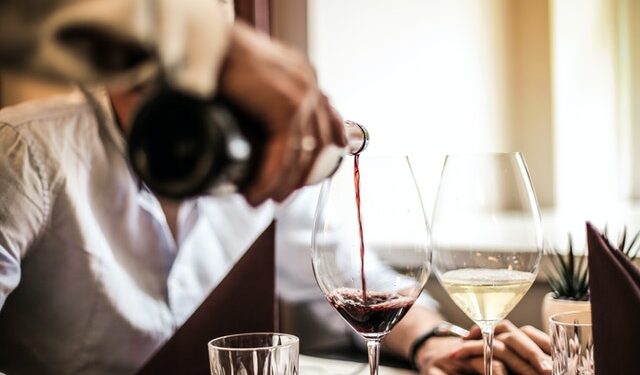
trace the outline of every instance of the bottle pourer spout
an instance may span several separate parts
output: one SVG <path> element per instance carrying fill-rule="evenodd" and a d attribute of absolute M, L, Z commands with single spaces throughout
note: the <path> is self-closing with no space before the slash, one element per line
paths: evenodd
<path fill-rule="evenodd" d="M 368 130 L 364 126 L 353 121 L 347 120 L 345 123 L 345 127 L 346 135 L 348 142 L 347 149 L 350 154 L 355 155 L 359 154 L 367 148 L 370 139 Z"/>

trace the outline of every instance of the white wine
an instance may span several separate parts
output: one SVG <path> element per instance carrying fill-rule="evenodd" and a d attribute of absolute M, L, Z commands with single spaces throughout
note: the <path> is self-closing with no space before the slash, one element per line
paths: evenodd
<path fill-rule="evenodd" d="M 475 323 L 500 321 L 506 316 L 521 299 L 534 281 L 535 275 L 531 273 L 504 269 L 459 269 L 446 272 L 440 278 L 443 286 L 454 301 Z"/>

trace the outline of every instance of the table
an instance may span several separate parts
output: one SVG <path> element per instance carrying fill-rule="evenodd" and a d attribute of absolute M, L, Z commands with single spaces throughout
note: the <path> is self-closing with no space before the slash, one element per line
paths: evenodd
<path fill-rule="evenodd" d="M 349 361 L 323 358 L 306 355 L 299 355 L 300 375 L 365 375 L 369 374 L 369 369 L 368 364 L 364 363 Z M 395 367 L 380 366 L 380 373 L 383 375 L 415 375 L 415 372 L 405 369 L 393 368 Z"/>

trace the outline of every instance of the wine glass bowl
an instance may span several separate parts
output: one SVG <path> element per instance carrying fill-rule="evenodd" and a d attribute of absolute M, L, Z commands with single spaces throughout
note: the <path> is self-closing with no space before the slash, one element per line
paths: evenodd
<path fill-rule="evenodd" d="M 323 183 L 316 212 L 312 242 L 312 265 L 318 285 L 330 303 L 357 333 L 368 340 L 371 366 L 377 370 L 377 344 L 406 313 L 420 295 L 430 272 L 429 234 L 422 203 L 408 159 L 404 157 L 376 157 L 362 155 L 345 159 L 332 178 Z"/>
<path fill-rule="evenodd" d="M 535 279 L 542 254 L 542 234 L 539 210 L 524 160 L 519 153 L 483 154 L 447 156 L 443 170 L 434 208 L 432 229 L 433 269 L 440 282 L 456 304 L 482 329 L 487 349 L 485 353 L 486 368 L 485 373 L 490 374 L 491 347 L 494 326 L 508 314 L 524 295 Z"/>

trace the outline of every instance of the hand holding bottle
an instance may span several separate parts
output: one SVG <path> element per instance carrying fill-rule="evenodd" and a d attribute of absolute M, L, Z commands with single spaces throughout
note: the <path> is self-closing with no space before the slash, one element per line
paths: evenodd
<path fill-rule="evenodd" d="M 238 192 L 242 193 L 250 204 L 257 205 L 268 199 L 282 201 L 292 192 L 303 185 L 316 183 L 329 176 L 336 170 L 344 153 L 358 153 L 366 147 L 368 135 L 363 126 L 348 121 L 344 123 L 319 88 L 312 68 L 301 55 L 240 23 L 236 23 L 231 32 L 231 38 L 217 95 L 212 98 L 201 98 L 176 90 L 161 80 L 141 104 L 132 106 L 137 108 L 129 136 L 129 156 L 134 170 L 151 190 L 162 196 L 178 199 L 207 194 L 217 195 Z"/>
<path fill-rule="evenodd" d="M 256 205 L 270 198 L 280 202 L 296 189 L 304 185 L 321 151 L 331 144 L 341 148 L 347 146 L 343 122 L 339 115 L 333 110 L 328 100 L 318 87 L 314 71 L 303 55 L 277 42 L 271 41 L 264 35 L 254 31 L 244 24 L 236 22 L 231 33 L 231 41 L 221 79 L 221 93 L 264 123 L 266 140 L 256 174 L 242 192 L 250 204 Z"/>

